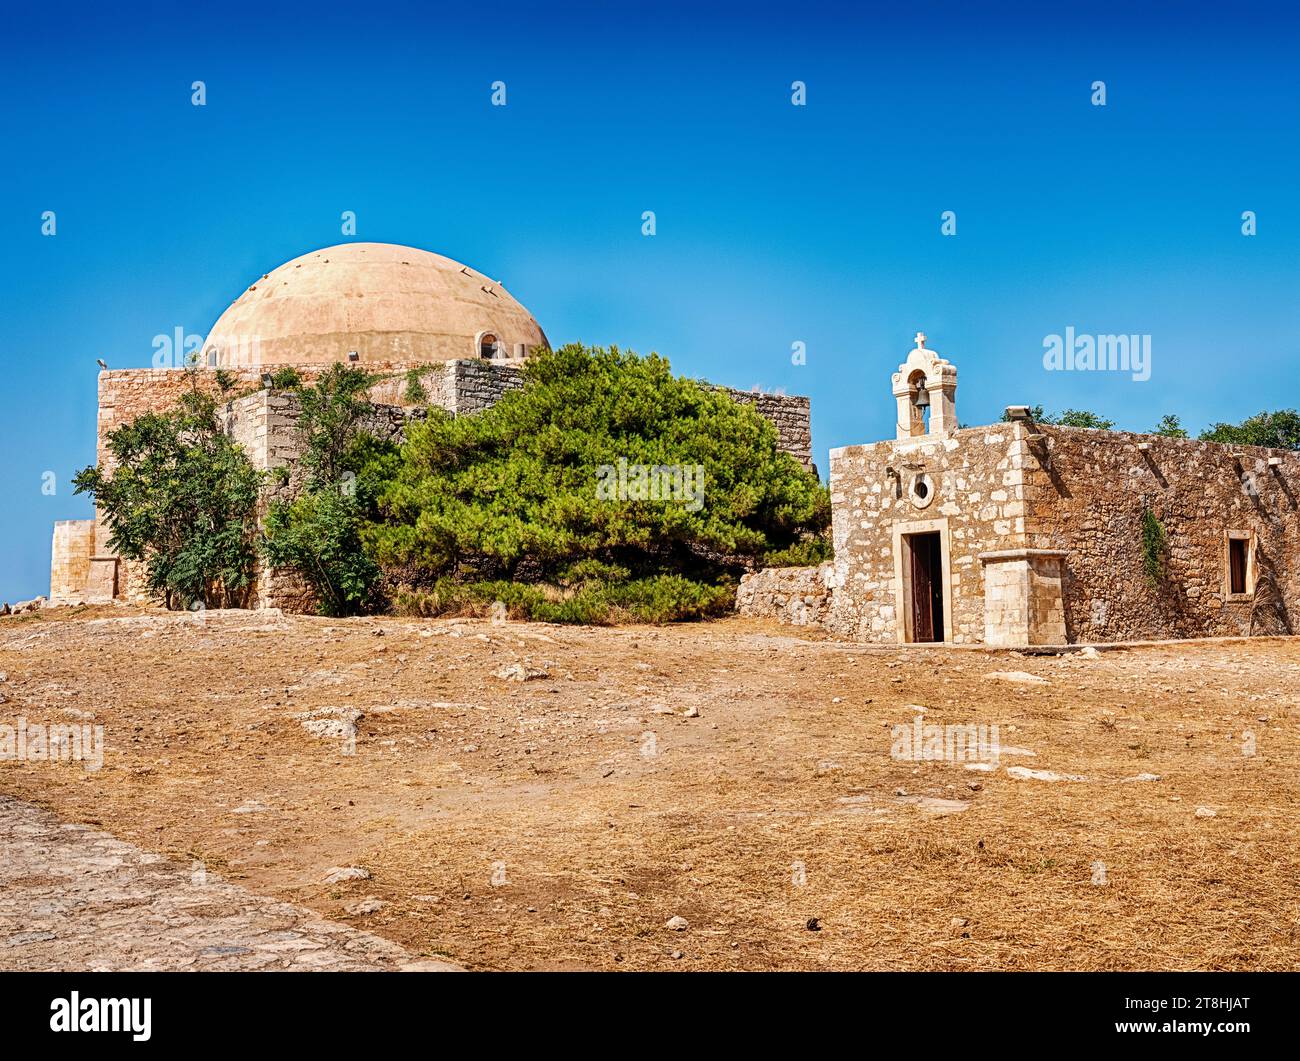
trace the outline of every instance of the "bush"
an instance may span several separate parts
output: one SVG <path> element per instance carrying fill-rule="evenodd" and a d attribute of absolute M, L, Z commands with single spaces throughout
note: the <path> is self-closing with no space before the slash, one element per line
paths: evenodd
<path fill-rule="evenodd" d="M 91 494 L 110 528 L 109 547 L 127 559 L 145 562 L 147 590 L 168 607 L 239 607 L 247 604 L 255 572 L 257 531 L 256 512 L 262 476 L 219 427 L 214 400 L 195 389 L 182 395 L 178 410 L 166 414 L 148 413 L 112 431 L 107 440 L 115 468 L 110 475 L 98 467 L 86 467 L 73 478 L 75 492 Z"/>
<path fill-rule="evenodd" d="M 699 617 L 729 598 L 738 576 L 774 556 L 825 556 L 825 545 L 810 544 L 829 523 L 829 495 L 814 476 L 778 448 L 776 429 L 753 409 L 712 388 L 673 376 L 666 359 L 574 345 L 535 357 L 525 365 L 525 386 L 476 416 L 453 418 L 437 410 L 410 427 L 399 457 L 375 478 L 391 477 L 378 496 L 378 516 L 364 532 L 368 549 L 390 578 L 460 608 L 467 602 L 448 587 L 522 583 L 539 589 L 517 599 L 532 617 L 568 621 L 604 621 L 586 616 Z M 637 469 L 653 469 L 655 480 L 673 489 L 655 491 Z"/>
<path fill-rule="evenodd" d="M 602 583 L 586 584 L 574 590 L 504 581 L 464 583 L 446 577 L 427 589 L 399 591 L 394 608 L 400 614 L 429 618 L 443 616 L 508 617 L 512 619 L 559 623 L 606 625 L 622 622 L 662 623 L 705 618 L 726 613 L 734 604 L 734 591 L 726 586 L 707 586 L 676 576 L 659 577 L 611 584 Z"/>
<path fill-rule="evenodd" d="M 380 569 L 365 549 L 362 532 L 375 513 L 374 502 L 379 487 L 375 475 L 384 473 L 395 452 L 394 446 L 379 442 L 359 428 L 363 417 L 372 408 L 363 395 L 374 379 L 362 371 L 337 363 L 312 386 L 300 389 L 301 415 L 298 426 L 305 443 L 303 463 L 307 474 L 302 493 L 290 502 L 277 501 L 271 505 L 264 522 L 263 554 L 270 564 L 293 570 L 312 587 L 322 614 L 341 616 L 377 610 L 383 603 Z"/>

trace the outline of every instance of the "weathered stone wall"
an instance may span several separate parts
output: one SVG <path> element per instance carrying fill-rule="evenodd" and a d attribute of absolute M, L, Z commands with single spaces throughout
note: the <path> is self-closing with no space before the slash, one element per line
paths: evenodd
<path fill-rule="evenodd" d="M 1104 641 L 1287 632 L 1300 620 L 1300 453 L 1119 432 L 1035 425 L 1042 439 L 1033 443 L 1026 465 L 1027 537 L 1033 547 L 1066 550 L 1064 586 L 1065 620 L 1070 641 Z M 1252 565 L 1259 591 L 1231 600 L 1227 593 L 1227 532 L 1253 534 Z M 1142 516 L 1148 509 L 1163 523 L 1169 545 L 1165 577 L 1152 586 L 1143 572 Z"/>
<path fill-rule="evenodd" d="M 859 640 L 888 641 L 903 639 L 907 575 L 899 544 L 904 534 L 939 530 L 945 537 L 951 642 L 1025 645 L 1291 632 L 1300 613 L 1300 453 L 1127 433 L 1015 423 L 831 451 L 835 590 L 826 620 L 827 628 Z M 1163 575 L 1153 583 L 1144 572 L 1142 516 L 1148 510 L 1161 522 L 1167 539 Z M 1228 536 L 1248 539 L 1248 592 L 1228 593 Z M 929 484 L 929 499 L 917 498 L 912 487 L 921 478 Z"/>
<path fill-rule="evenodd" d="M 806 469 L 813 470 L 810 410 L 810 398 L 803 396 L 791 396 L 739 390 L 725 387 L 717 387 L 735 400 L 753 406 L 757 412 L 776 427 L 779 438 L 779 448 L 795 457 Z"/>
<path fill-rule="evenodd" d="M 52 547 L 50 599 L 52 603 L 67 603 L 85 600 L 95 542 L 95 520 L 61 520 L 54 524 Z"/>
<path fill-rule="evenodd" d="M 822 625 L 830 606 L 834 576 L 833 564 L 824 564 L 817 567 L 770 568 L 743 576 L 736 597 L 736 611 L 743 616 L 757 618 L 773 618 L 792 625 Z"/>
<path fill-rule="evenodd" d="M 835 591 L 825 626 L 846 636 L 865 641 L 895 642 L 903 639 L 903 570 L 896 560 L 898 535 L 939 531 L 946 546 L 949 605 L 946 612 L 949 640 L 958 644 L 984 640 L 985 608 L 981 553 L 1025 546 L 1024 458 L 1029 449 L 1017 424 L 960 430 L 947 437 L 929 436 L 835 449 L 830 454 Z M 925 498 L 917 497 L 916 482 L 925 484 Z"/>

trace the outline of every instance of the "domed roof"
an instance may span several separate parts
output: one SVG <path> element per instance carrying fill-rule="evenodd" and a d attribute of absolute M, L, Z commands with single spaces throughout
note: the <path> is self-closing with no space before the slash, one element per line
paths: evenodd
<path fill-rule="evenodd" d="M 437 362 L 482 356 L 485 343 L 498 357 L 513 358 L 548 345 L 546 337 L 529 312 L 492 279 L 449 258 L 411 247 L 378 243 L 347 243 L 309 253 L 285 263 L 253 283 L 217 320 L 203 345 L 203 363 L 222 367 L 345 362 L 354 351 L 359 362 Z"/>

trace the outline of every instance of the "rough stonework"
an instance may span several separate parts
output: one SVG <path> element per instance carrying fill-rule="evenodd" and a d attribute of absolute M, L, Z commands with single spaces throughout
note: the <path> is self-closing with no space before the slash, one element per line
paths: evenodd
<path fill-rule="evenodd" d="M 829 608 L 834 575 L 833 565 L 826 564 L 816 567 L 771 568 L 742 576 L 736 598 L 736 609 L 739 614 L 755 618 L 773 618 L 792 625 L 821 625 L 825 620 Z"/>
<path fill-rule="evenodd" d="M 736 401 L 753 406 L 757 412 L 776 427 L 779 438 L 779 448 L 795 457 L 807 469 L 815 471 L 812 455 L 810 400 L 807 396 L 790 396 L 720 387 Z"/>
<path fill-rule="evenodd" d="M 956 368 L 925 346 L 922 334 L 891 382 L 900 415 L 895 439 L 830 451 L 834 570 L 824 627 L 855 640 L 889 643 L 938 642 L 1016 647 L 1226 635 L 1291 633 L 1300 610 L 1300 515 L 1300 453 L 1122 432 L 1039 425 L 1023 417 L 987 427 L 956 429 Z M 746 614 L 771 614 L 792 622 L 777 599 L 778 588 L 799 575 L 763 571 L 739 605 Z M 1164 536 L 1164 545 L 1144 546 L 1144 523 Z"/>

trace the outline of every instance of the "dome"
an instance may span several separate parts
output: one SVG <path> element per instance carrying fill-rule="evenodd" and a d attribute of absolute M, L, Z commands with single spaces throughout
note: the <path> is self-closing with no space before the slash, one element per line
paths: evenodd
<path fill-rule="evenodd" d="M 282 265 L 257 280 L 230 305 L 213 326 L 203 346 L 203 363 L 215 367 L 321 364 L 335 362 L 440 362 L 465 358 L 517 358 L 549 344 L 532 315 L 494 280 L 449 258 L 411 247 L 378 243 L 347 243 L 308 253 Z"/>

